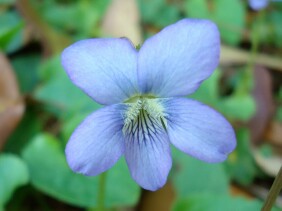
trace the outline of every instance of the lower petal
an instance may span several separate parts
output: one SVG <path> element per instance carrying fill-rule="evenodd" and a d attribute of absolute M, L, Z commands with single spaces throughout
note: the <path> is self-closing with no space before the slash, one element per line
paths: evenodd
<path fill-rule="evenodd" d="M 163 100 L 167 119 L 167 129 L 169 138 L 173 145 L 182 151 L 194 157 L 207 162 L 220 162 L 224 161 L 229 153 L 233 151 L 236 146 L 236 139 L 234 131 L 229 122 L 220 114 L 211 108 L 196 101 L 184 98 L 172 98 Z"/>
<path fill-rule="evenodd" d="M 111 105 L 113 106 L 108 106 L 97 111 L 88 116 L 76 129 L 70 138 L 65 150 L 68 164 L 73 171 L 86 175 L 93 176 L 100 174 L 113 166 L 124 152 L 124 141 L 122 131 L 123 123 L 123 119 L 121 114 L 123 109 L 123 105 Z"/>
<path fill-rule="evenodd" d="M 164 129 L 158 125 L 154 125 L 150 124 L 150 117 L 142 123 L 143 120 L 137 121 L 137 125 L 132 126 L 133 131 L 129 134 L 125 134 L 125 157 L 132 177 L 139 185 L 145 189 L 149 190 L 154 191 L 162 187 L 166 183 L 167 177 L 171 168 L 172 162 L 171 158 L 169 142 L 168 137 Z M 148 128 L 141 128 L 146 126 Z"/>

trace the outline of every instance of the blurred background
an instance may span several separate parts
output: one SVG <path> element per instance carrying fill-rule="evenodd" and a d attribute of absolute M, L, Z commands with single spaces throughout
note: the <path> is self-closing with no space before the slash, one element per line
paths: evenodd
<path fill-rule="evenodd" d="M 223 114 L 232 124 L 236 130 L 238 145 L 236 149 L 223 164 L 206 164 L 173 149 L 174 164 L 165 187 L 155 192 L 143 191 L 131 178 L 123 158 L 107 173 L 105 204 L 109 210 L 174 211 L 216 211 L 223 210 L 246 211 L 259 210 L 274 179 L 282 163 L 282 2 L 270 2 L 264 9 L 256 10 L 250 6 L 248 1 L 238 0 L 60 0 L 0 0 L 0 210 L 14 211 L 21 210 L 56 210 L 94 210 L 97 205 L 98 177 L 87 177 L 73 173 L 65 162 L 64 147 L 73 130 L 88 114 L 101 107 L 89 98 L 71 83 L 60 64 L 60 53 L 65 47 L 78 40 L 93 37 L 129 37 L 136 46 L 166 26 L 186 17 L 211 19 L 218 25 L 221 33 L 221 56 L 220 65 L 215 72 L 191 97 L 211 106 Z M 282 196 L 280 195 L 273 210 L 282 210 Z"/>

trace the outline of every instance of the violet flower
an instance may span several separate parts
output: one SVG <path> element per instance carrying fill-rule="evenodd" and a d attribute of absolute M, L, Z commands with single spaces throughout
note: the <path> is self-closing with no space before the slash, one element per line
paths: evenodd
<path fill-rule="evenodd" d="M 220 43 L 219 33 L 215 24 L 207 20 L 184 19 L 165 28 L 154 36 L 145 41 L 138 51 L 127 38 L 103 38 L 82 40 L 65 49 L 62 55 L 62 64 L 72 82 L 80 88 L 94 100 L 107 106 L 92 113 L 81 123 L 73 133 L 66 147 L 66 156 L 68 164 L 73 171 L 90 176 L 95 176 L 110 168 L 124 155 L 132 177 L 139 185 L 148 190 L 157 190 L 165 184 L 172 165 L 170 143 L 180 150 L 194 157 L 207 162 L 222 162 L 235 147 L 236 141 L 233 129 L 226 119 L 213 109 L 194 100 L 185 98 L 185 96 L 191 94 L 200 86 L 201 82 L 209 77 L 217 66 L 219 61 Z"/>
<path fill-rule="evenodd" d="M 254 10 L 258 11 L 263 9 L 267 7 L 270 2 L 280 2 L 281 4 L 282 0 L 248 0 L 249 4 L 250 7 Z"/>
<path fill-rule="evenodd" d="M 257 11 L 265 8 L 265 6 L 266 8 L 269 2 L 268 0 L 249 0 L 249 4 L 252 9 Z"/>

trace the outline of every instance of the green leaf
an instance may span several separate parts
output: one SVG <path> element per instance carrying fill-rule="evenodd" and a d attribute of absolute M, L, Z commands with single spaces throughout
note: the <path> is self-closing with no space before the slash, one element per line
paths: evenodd
<path fill-rule="evenodd" d="M 230 154 L 229 158 L 226 163 L 227 171 L 232 179 L 239 183 L 243 185 L 247 185 L 251 184 L 255 176 L 257 175 L 258 171 L 253 157 L 252 154 L 250 143 L 250 135 L 248 129 L 244 128 L 242 128 L 237 131 L 237 146 L 235 150 Z"/>
<path fill-rule="evenodd" d="M 60 57 L 56 56 L 42 64 L 40 71 L 40 75 L 44 83 L 34 92 L 34 97 L 40 101 L 44 102 L 55 115 L 61 118 L 65 118 L 78 112 L 89 113 L 101 107 L 100 105 L 95 102 L 72 83 L 63 69 L 60 62 Z"/>
<path fill-rule="evenodd" d="M 25 93 L 29 93 L 30 92 L 34 89 L 37 84 L 38 80 L 38 75 L 37 75 L 39 63 L 40 61 L 40 56 L 36 54 L 27 54 L 25 53 L 24 55 L 16 57 L 12 60 L 12 65 L 15 71 L 20 87 L 21 92 Z"/>
<path fill-rule="evenodd" d="M 20 48 L 23 44 L 23 32 L 24 24 L 17 12 L 11 11 L 7 11 L 9 12 L 5 12 L 0 15 L 0 50 L 2 50 L 8 53 L 11 53 L 15 51 Z"/>
<path fill-rule="evenodd" d="M 27 162 L 31 177 L 31 182 L 35 187 L 49 195 L 71 204 L 84 207 L 96 207 L 97 201 L 98 177 L 89 177 L 77 174 L 71 171 L 66 162 L 63 148 L 60 144 L 59 141 L 50 135 L 46 134 L 41 134 L 36 137 L 25 149 L 23 152 L 23 157 Z M 108 207 L 123 206 L 129 206 L 134 205 L 137 203 L 140 193 L 140 189 L 131 178 L 126 166 L 124 159 L 122 159 L 107 173 L 106 190 L 106 197 L 105 202 Z"/>
<path fill-rule="evenodd" d="M 206 0 L 186 0 L 185 3 L 185 12 L 191 17 L 206 18 L 207 20 L 210 16 L 210 12 L 208 8 L 208 5 Z"/>
<path fill-rule="evenodd" d="M 3 6 L 1 5 L 5 6 L 3 5 L 7 6 L 8 5 L 12 5 L 16 3 L 16 0 L 0 0 L 0 5 Z"/>
<path fill-rule="evenodd" d="M 221 103 L 219 106 L 219 110 L 222 111 L 225 116 L 230 119 L 239 119 L 245 121 L 249 120 L 254 114 L 256 109 L 256 105 L 254 100 L 253 97 L 247 94 L 242 95 L 234 94 L 233 96 L 225 98 Z"/>
<path fill-rule="evenodd" d="M 36 134 L 42 130 L 43 126 L 42 116 L 39 117 L 37 108 L 30 106 L 29 106 L 25 113 L 23 118 L 20 123 L 17 127 L 16 129 L 9 138 L 7 143 L 5 145 L 5 151 L 7 151 L 15 153 L 20 153 L 24 147 L 34 136 Z"/>
<path fill-rule="evenodd" d="M 68 2 L 60 1 L 51 1 L 41 2 L 31 1 L 35 9 L 40 13 L 43 20 L 49 24 L 49 25 L 62 33 L 68 33 L 73 35 L 74 39 L 83 39 L 91 37 L 95 35 L 99 34 L 99 24 L 111 0 L 92 0 L 90 1 L 66 1 Z"/>
<path fill-rule="evenodd" d="M 221 34 L 222 39 L 227 43 L 233 45 L 237 45 L 241 41 L 242 33 L 244 29 L 245 25 L 245 20 L 246 10 L 244 5 L 242 1 L 238 0 L 216 0 L 212 1 L 202 0 L 186 0 L 186 5 L 185 3 L 184 10 L 189 17 L 196 18 L 212 19 L 218 26 Z"/>
<path fill-rule="evenodd" d="M 282 106 L 279 106 L 276 111 L 275 119 L 280 122 L 282 122 Z"/>
<path fill-rule="evenodd" d="M 172 178 L 173 184 L 179 197 L 186 197 L 194 194 L 201 193 L 210 193 L 223 194 L 228 193 L 229 185 L 229 180 L 227 175 L 222 164 L 212 164 L 203 162 L 189 156 L 179 151 L 174 151 L 175 164 L 176 168 L 173 172 L 171 176 Z"/>
<path fill-rule="evenodd" d="M 215 194 L 198 194 L 200 195 L 195 195 L 185 199 L 178 200 L 175 204 L 173 208 L 173 211 L 184 211 L 188 210 L 195 211 L 218 211 L 222 210 L 235 211 L 255 211 L 260 210 L 262 206 L 262 202 L 258 200 L 251 200 L 239 197 L 233 197 L 229 195 Z M 274 208 L 273 211 L 279 210 Z"/>
<path fill-rule="evenodd" d="M 245 7 L 242 1 L 238 0 L 216 0 L 215 3 L 214 7 L 214 11 L 212 13 L 212 19 L 218 24 L 222 38 L 223 40 L 229 44 L 233 45 L 237 45 L 241 40 L 241 39 L 245 25 L 245 13 L 246 15 Z"/>
<path fill-rule="evenodd" d="M 280 87 L 277 97 L 278 104 L 281 105 L 277 107 L 275 114 L 275 119 L 280 122 L 282 122 L 282 87 Z"/>
<path fill-rule="evenodd" d="M 234 120 L 240 120 L 247 121 L 252 117 L 255 112 L 256 108 L 255 102 L 249 90 L 249 85 L 247 84 L 243 87 L 243 83 L 245 75 L 241 74 L 237 81 L 234 88 L 235 90 L 233 93 L 228 96 L 220 96 L 219 90 L 221 74 L 222 74 L 220 70 L 216 70 L 211 77 L 206 80 L 194 94 L 189 96 L 190 97 L 209 105 L 213 107 L 220 112 L 229 119 Z M 243 88 L 243 90 L 236 91 Z"/>
<path fill-rule="evenodd" d="M 222 75 L 220 70 L 216 69 L 214 72 L 200 87 L 195 93 L 189 96 L 190 97 L 202 102 L 206 104 L 208 104 L 214 107 L 217 107 L 217 104 L 220 103 L 219 88 L 219 82 L 221 75 Z"/>
<path fill-rule="evenodd" d="M 251 93 L 251 91 L 253 88 L 254 84 L 254 80 L 252 72 L 251 72 L 246 69 L 242 70 L 244 71 L 237 71 L 237 74 L 235 74 L 235 81 L 233 89 L 234 89 L 233 93 L 230 96 L 224 97 L 219 105 L 218 109 L 227 117 L 231 119 L 237 119 L 245 121 L 249 120 L 255 113 L 256 109 L 256 104 L 254 99 Z"/>
<path fill-rule="evenodd" d="M 267 24 L 272 23 L 272 28 L 274 44 L 278 46 L 278 47 L 282 47 L 282 40 L 281 38 L 282 34 L 282 30 L 281 23 L 282 15 L 281 11 L 275 11 L 269 14 L 269 21 L 267 21 Z"/>
<path fill-rule="evenodd" d="M 160 28 L 166 26 L 175 22 L 180 19 L 180 14 L 178 8 L 177 10 L 176 6 L 171 3 L 167 3 L 167 1 L 165 0 L 138 0 L 138 2 L 141 14 L 141 17 L 144 22 L 152 24 Z"/>
<path fill-rule="evenodd" d="M 25 163 L 18 157 L 14 155 L 10 154 L 0 154 L 0 205 L 0 209 L 1 211 L 1 206 L 3 206 L 11 197 L 14 191 L 19 187 L 26 184 L 28 181 L 29 177 L 27 168 Z"/>

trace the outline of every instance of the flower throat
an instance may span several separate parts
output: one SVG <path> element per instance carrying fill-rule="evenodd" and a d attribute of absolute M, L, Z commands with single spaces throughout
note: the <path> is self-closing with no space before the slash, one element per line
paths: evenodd
<path fill-rule="evenodd" d="M 164 113 L 164 109 L 162 105 L 158 99 L 151 96 L 135 96 L 137 97 L 130 98 L 127 102 L 128 108 L 126 112 L 125 111 L 123 131 L 124 135 L 128 136 L 132 138 L 137 138 L 137 140 L 145 140 L 150 136 L 157 134 L 166 130 L 167 125 L 167 121 Z"/>

